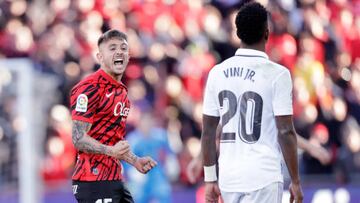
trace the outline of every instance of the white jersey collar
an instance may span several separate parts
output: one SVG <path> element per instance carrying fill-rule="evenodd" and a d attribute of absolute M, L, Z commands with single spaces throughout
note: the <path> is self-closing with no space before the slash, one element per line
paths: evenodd
<path fill-rule="evenodd" d="M 237 49 L 237 50 L 235 54 L 236 56 L 251 57 L 263 57 L 261 58 L 269 59 L 268 55 L 264 52 L 252 49 L 248 49 L 241 48 Z"/>

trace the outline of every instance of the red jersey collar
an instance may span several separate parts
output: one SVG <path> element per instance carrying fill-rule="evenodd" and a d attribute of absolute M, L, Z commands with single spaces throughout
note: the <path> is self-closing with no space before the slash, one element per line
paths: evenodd
<path fill-rule="evenodd" d="M 118 81 L 116 80 L 107 73 L 101 68 L 98 71 L 98 73 L 108 80 L 108 81 L 117 86 L 120 86 L 118 85 L 122 86 L 127 89 L 127 87 L 120 81 Z"/>

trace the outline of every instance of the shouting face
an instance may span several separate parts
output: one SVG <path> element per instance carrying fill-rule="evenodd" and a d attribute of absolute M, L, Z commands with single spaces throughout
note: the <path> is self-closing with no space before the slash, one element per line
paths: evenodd
<path fill-rule="evenodd" d="M 117 79 L 121 79 L 122 76 L 125 70 L 129 60 L 129 50 L 127 41 L 125 39 L 113 38 L 108 40 L 101 44 L 99 48 L 99 52 L 97 55 L 97 57 L 103 69 L 112 76 Z"/>

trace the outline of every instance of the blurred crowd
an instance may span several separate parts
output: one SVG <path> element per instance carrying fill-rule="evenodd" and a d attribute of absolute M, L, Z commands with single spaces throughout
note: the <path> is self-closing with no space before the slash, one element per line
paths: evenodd
<path fill-rule="evenodd" d="M 97 40 L 101 33 L 111 28 L 127 32 L 131 58 L 124 77 L 132 104 L 131 111 L 128 121 L 128 132 L 136 131 L 142 112 L 152 111 L 152 116 L 156 118 L 158 127 L 165 130 L 170 150 L 177 156 L 178 177 L 172 176 L 172 181 L 189 184 L 185 171 L 186 165 L 200 151 L 200 144 L 203 88 L 209 71 L 215 64 L 233 55 L 240 43 L 235 34 L 234 20 L 236 12 L 243 2 L 236 0 L 99 0 L 31 0 L 0 0 L 0 58 L 29 57 L 33 62 L 36 70 L 45 74 L 55 76 L 60 82 L 53 94 L 57 101 L 51 108 L 47 109 L 48 125 L 44 147 L 43 177 L 47 180 L 65 179 L 70 176 L 75 155 L 71 140 L 71 120 L 68 108 L 69 91 L 80 79 L 99 68 L 94 57 L 97 51 Z M 360 171 L 360 31 L 360 0 L 261 0 L 269 10 L 271 35 L 267 47 L 267 53 L 272 60 L 289 68 L 292 74 L 294 91 L 294 119 L 297 131 L 313 144 L 324 146 L 331 154 L 332 158 L 329 164 L 324 165 L 304 153 L 301 159 L 301 173 L 306 174 L 333 174 L 341 184 L 349 181 L 349 176 Z M 0 97 L 0 167 L 6 167 L 10 155 L 4 156 L 2 145 L 7 145 L 10 150 L 15 142 L 10 142 L 12 134 L 9 129 L 13 121 L 11 117 L 6 99 Z"/>

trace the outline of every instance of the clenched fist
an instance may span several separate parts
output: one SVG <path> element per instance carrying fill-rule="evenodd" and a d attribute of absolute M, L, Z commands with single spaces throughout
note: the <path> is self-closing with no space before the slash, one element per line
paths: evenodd
<path fill-rule="evenodd" d="M 146 156 L 148 157 L 138 157 L 134 164 L 134 167 L 140 172 L 144 174 L 145 174 L 149 171 L 158 164 L 157 163 L 157 162 L 152 159 L 153 158 Z"/>

